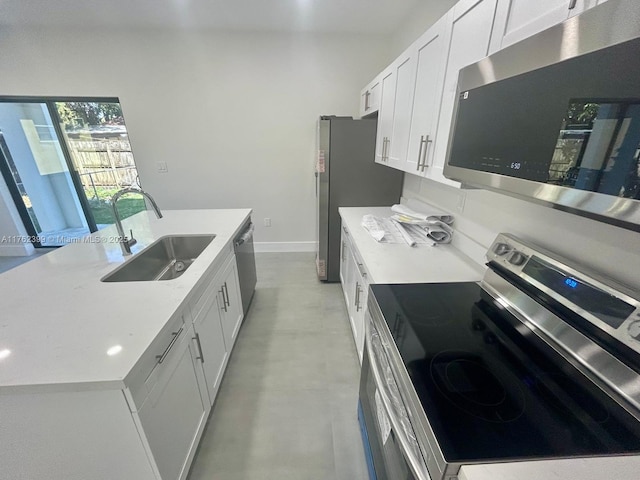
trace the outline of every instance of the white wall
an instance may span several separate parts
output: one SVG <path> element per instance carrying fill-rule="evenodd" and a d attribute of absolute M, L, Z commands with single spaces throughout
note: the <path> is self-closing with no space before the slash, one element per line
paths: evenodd
<path fill-rule="evenodd" d="M 307 35 L 162 31 L 105 31 L 22 29 L 1 27 L 0 40 L 4 58 L 0 65 L 0 95 L 87 96 L 114 96 L 120 98 L 142 184 L 164 209 L 252 207 L 257 228 L 255 242 L 301 242 L 310 247 L 315 235 L 313 164 L 316 119 L 320 114 L 358 115 L 359 90 L 384 67 L 388 56 L 388 39 L 384 37 L 356 35 Z M 157 161 L 167 162 L 168 174 L 156 173 Z M 272 228 L 263 228 L 263 217 L 272 218 Z"/>
<path fill-rule="evenodd" d="M 498 233 L 507 232 L 535 243 L 617 281 L 636 291 L 640 291 L 640 237 L 638 233 L 500 194 L 482 190 L 461 190 L 412 175 L 405 174 L 403 197 L 432 204 L 454 214 L 456 234 L 470 238 L 472 242 L 460 243 L 465 251 L 478 261 L 482 261 L 482 256 Z"/>

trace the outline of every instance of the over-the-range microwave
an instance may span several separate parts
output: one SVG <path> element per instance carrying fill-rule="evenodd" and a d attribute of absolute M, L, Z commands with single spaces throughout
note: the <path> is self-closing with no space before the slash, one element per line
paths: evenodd
<path fill-rule="evenodd" d="M 609 0 L 595 8 L 490 56 L 461 70 L 458 85 L 458 95 L 444 173 L 446 177 L 459 181 L 465 186 L 484 188 L 531 200 L 640 232 L 640 2 L 636 0 Z"/>

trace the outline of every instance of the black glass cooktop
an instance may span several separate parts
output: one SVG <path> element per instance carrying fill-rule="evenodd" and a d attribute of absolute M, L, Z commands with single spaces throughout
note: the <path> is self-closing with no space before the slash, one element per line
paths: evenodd
<path fill-rule="evenodd" d="M 452 462 L 581 456 L 640 452 L 640 424 L 528 329 L 499 306 L 475 283 L 372 285 L 371 289 L 387 323 L 446 460 Z"/>

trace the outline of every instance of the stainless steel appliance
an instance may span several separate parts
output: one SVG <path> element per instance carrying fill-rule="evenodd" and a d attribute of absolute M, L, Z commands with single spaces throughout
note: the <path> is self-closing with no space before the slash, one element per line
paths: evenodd
<path fill-rule="evenodd" d="M 459 96 L 444 175 L 467 185 L 489 189 L 531 200 L 640 232 L 640 70 L 640 6 L 636 0 L 612 0 L 461 70 L 458 84 Z"/>
<path fill-rule="evenodd" d="M 359 415 L 372 471 L 377 479 L 455 480 L 462 465 L 498 463 L 540 459 L 640 454 L 640 302 L 637 294 L 553 254 L 502 233 L 487 252 L 488 268 L 482 282 L 371 285 L 367 309 L 365 349 L 361 375 Z"/>
<path fill-rule="evenodd" d="M 241 298 L 244 316 L 246 315 L 250 304 L 254 294 L 257 281 L 256 267 L 253 240 L 254 225 L 249 217 L 234 240 L 234 246 L 238 271 Z"/>
<path fill-rule="evenodd" d="M 317 273 L 320 280 L 335 282 L 339 281 L 340 243 L 340 217 L 338 211 L 338 207 L 379 206 L 387 206 L 398 202 L 401 195 L 403 176 L 402 172 L 374 163 L 377 119 L 354 119 L 350 117 L 323 116 L 318 120 L 317 133 L 317 141 L 318 147 L 315 170 L 316 184 L 316 237 L 317 241 L 316 258 Z"/>

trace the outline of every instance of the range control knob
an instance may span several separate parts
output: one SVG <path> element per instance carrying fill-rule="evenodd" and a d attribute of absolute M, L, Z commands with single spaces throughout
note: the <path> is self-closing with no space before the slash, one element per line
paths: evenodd
<path fill-rule="evenodd" d="M 512 249 L 508 244 L 504 243 L 498 243 L 494 246 L 493 251 L 497 256 L 502 256 L 506 254 L 512 250 Z"/>
<path fill-rule="evenodd" d="M 520 252 L 516 251 L 512 253 L 508 260 L 512 265 L 519 266 L 523 264 L 524 264 L 528 257 Z"/>
<path fill-rule="evenodd" d="M 636 340 L 640 341 L 640 320 L 636 320 L 629 324 L 628 328 L 628 332 L 630 336 Z"/>

